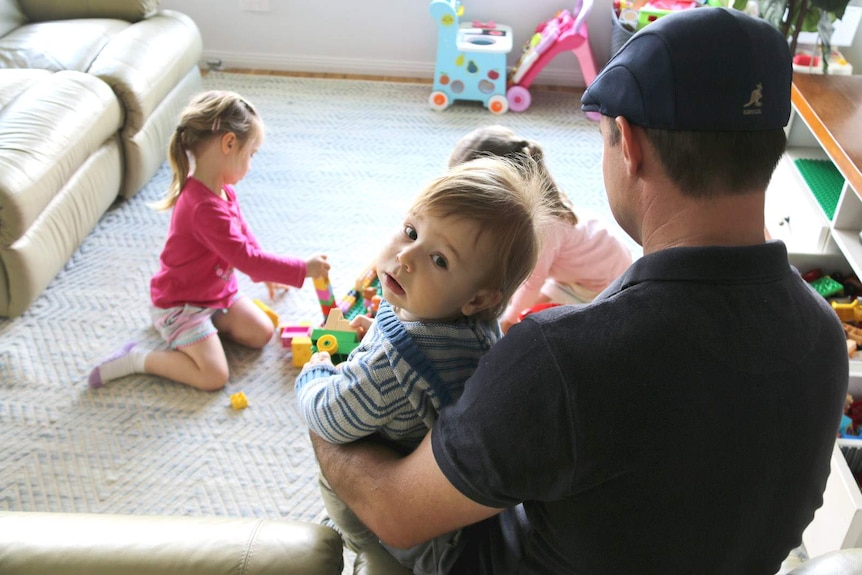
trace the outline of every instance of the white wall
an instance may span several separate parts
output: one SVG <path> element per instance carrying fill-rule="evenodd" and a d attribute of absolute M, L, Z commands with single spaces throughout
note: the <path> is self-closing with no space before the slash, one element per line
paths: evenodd
<path fill-rule="evenodd" d="M 332 0 L 325 2 L 290 0 L 262 0 L 270 7 L 268 12 L 241 11 L 241 0 L 162 0 L 160 7 L 181 11 L 192 17 L 201 29 L 204 45 L 204 60 L 220 59 L 225 67 L 314 72 L 362 74 L 430 79 L 433 75 L 437 41 L 437 26 L 429 14 L 429 0 Z M 510 65 L 514 65 L 522 47 L 540 23 L 554 16 L 561 9 L 574 7 L 554 0 L 463 0 L 464 19 L 494 20 L 513 27 L 515 47 L 509 57 Z M 608 60 L 610 48 L 610 0 L 597 0 L 587 22 L 596 61 L 599 68 Z M 534 83 L 584 87 L 584 83 L 577 60 L 572 53 L 559 54 L 542 72 Z"/>
<path fill-rule="evenodd" d="M 327 2 L 292 0 L 161 0 L 161 8 L 179 10 L 192 17 L 201 29 L 204 43 L 203 65 L 210 59 L 220 59 L 225 67 L 345 74 L 365 74 L 396 77 L 429 78 L 433 76 L 437 37 L 437 28 L 429 13 L 429 0 L 331 0 Z M 562 8 L 574 8 L 555 0 L 463 0 L 464 19 L 493 20 L 514 27 L 514 47 L 508 63 L 514 65 L 524 44 L 532 35 L 536 26 L 551 17 Z M 596 0 L 587 21 L 593 52 L 599 69 L 609 60 L 611 45 L 611 0 Z M 571 52 L 558 55 L 540 74 L 534 83 L 581 87 L 585 85 L 577 60 Z M 853 46 L 842 50 L 858 74 L 862 74 L 862 26 Z M 241 9 L 241 3 L 268 4 L 269 12 L 250 12 Z M 862 0 L 852 0 L 851 5 L 862 5 Z"/>

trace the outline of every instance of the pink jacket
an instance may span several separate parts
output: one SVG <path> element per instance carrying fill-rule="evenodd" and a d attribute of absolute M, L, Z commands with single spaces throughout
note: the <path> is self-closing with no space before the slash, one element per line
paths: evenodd
<path fill-rule="evenodd" d="M 557 221 L 543 232 L 543 246 L 536 265 L 530 276 L 516 291 L 501 319 L 514 323 L 521 312 L 535 304 L 546 280 L 551 279 L 564 284 L 577 284 L 597 293 L 604 289 L 628 268 L 632 261 L 632 254 L 626 245 L 607 228 L 603 221 L 597 218 L 582 218 L 579 213 L 578 223 L 574 226 L 562 220 Z"/>
<path fill-rule="evenodd" d="M 225 186 L 226 201 L 217 196 L 198 180 L 189 177 L 173 209 L 166 242 L 160 257 L 160 268 L 150 282 L 152 304 L 162 309 L 188 304 L 202 307 L 227 308 L 239 290 L 234 268 L 244 273 L 253 280 L 275 282 L 299 287 L 303 284 L 306 273 L 306 263 L 300 259 L 284 257 L 263 251 L 244 220 L 233 187 Z"/>

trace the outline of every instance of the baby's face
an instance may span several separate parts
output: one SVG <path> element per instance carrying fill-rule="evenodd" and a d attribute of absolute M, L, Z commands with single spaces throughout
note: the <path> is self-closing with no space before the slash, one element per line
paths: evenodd
<path fill-rule="evenodd" d="M 397 311 L 401 319 L 407 321 L 450 321 L 479 311 L 472 303 L 483 293 L 490 264 L 487 255 L 494 248 L 490 234 L 483 233 L 477 222 L 453 216 L 440 216 L 410 213 L 380 253 L 377 259 L 377 268 L 384 297 Z"/>

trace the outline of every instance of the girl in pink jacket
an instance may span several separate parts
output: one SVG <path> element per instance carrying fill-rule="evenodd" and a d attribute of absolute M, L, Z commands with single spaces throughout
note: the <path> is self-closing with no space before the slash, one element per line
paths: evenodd
<path fill-rule="evenodd" d="M 152 324 L 169 345 L 169 350 L 147 350 L 131 341 L 93 368 L 88 380 L 90 387 L 101 387 L 105 382 L 134 373 L 154 374 L 207 391 L 222 389 L 228 381 L 229 370 L 220 335 L 249 347 L 262 348 L 272 337 L 275 328 L 267 314 L 249 298 L 240 294 L 235 270 L 243 272 L 253 280 L 300 287 L 306 277 L 326 277 L 330 266 L 325 255 L 317 255 L 307 260 L 280 256 L 263 250 L 249 228 L 242 214 L 234 187 L 249 171 L 252 157 L 263 142 L 264 126 L 254 107 L 237 93 L 223 91 L 210 91 L 196 96 L 183 112 L 170 141 L 169 156 L 173 179 L 165 199 L 155 207 L 164 210 L 173 209 L 167 237 L 160 259 L 160 268 L 150 281 Z"/>

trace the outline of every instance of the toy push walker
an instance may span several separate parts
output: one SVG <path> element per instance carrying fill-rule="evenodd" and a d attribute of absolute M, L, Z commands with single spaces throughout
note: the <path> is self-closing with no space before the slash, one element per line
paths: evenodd
<path fill-rule="evenodd" d="M 478 100 L 494 114 L 504 114 L 509 106 L 506 97 L 507 67 L 506 57 L 513 47 L 511 27 L 489 22 L 485 23 L 476 21 L 469 23 L 459 24 L 463 9 L 459 0 L 431 0 L 430 11 L 438 26 L 438 45 L 433 87 L 429 100 L 430 106 L 436 110 L 442 110 L 450 106 L 454 100 Z"/>
<path fill-rule="evenodd" d="M 538 74 L 554 57 L 563 52 L 571 51 L 577 57 L 586 86 L 590 86 L 597 74 L 597 69 L 589 41 L 589 33 L 585 20 L 592 7 L 593 0 L 578 0 L 572 12 L 563 9 L 556 16 L 537 26 L 535 33 L 526 45 L 518 62 L 511 72 L 507 97 L 510 109 L 517 112 L 526 110 L 531 104 L 530 86 Z"/>
<path fill-rule="evenodd" d="M 563 9 L 555 16 L 537 27 L 535 33 L 527 43 L 516 66 L 509 72 L 506 66 L 506 55 L 512 50 L 512 28 L 492 22 L 477 22 L 458 24 L 464 9 L 459 0 L 431 0 L 430 11 L 439 26 L 438 45 L 433 90 L 429 98 L 430 106 L 437 110 L 444 110 L 455 100 L 480 100 L 493 114 L 502 114 L 510 109 L 517 112 L 528 110 L 531 103 L 529 88 L 538 74 L 558 53 L 572 51 L 578 59 L 586 86 L 591 84 L 598 73 L 590 45 L 586 18 L 592 8 L 593 0 L 578 0 L 572 12 Z M 597 115 L 588 114 L 595 120 Z"/>

